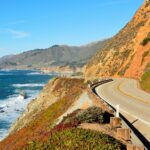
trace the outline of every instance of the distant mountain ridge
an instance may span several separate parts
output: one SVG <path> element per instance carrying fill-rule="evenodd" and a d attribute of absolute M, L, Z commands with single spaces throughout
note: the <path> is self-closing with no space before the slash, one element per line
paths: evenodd
<path fill-rule="evenodd" d="M 87 63 L 87 62 L 97 51 L 98 50 L 104 47 L 108 40 L 102 40 L 104 41 L 95 42 L 87 45 L 82 46 L 78 46 L 58 45 L 53 45 L 52 47 L 45 49 L 38 49 L 32 50 L 16 55 L 7 56 L 0 58 L 0 69 L 10 69 L 23 68 L 21 69 L 28 68 L 37 68 L 54 66 L 58 66 L 63 67 L 61 66 L 77 67 L 81 67 L 85 64 Z"/>

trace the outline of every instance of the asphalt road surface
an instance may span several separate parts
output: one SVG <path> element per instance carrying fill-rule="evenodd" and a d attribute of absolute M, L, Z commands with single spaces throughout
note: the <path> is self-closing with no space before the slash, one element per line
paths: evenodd
<path fill-rule="evenodd" d="M 132 117 L 139 120 L 140 121 L 144 124 L 150 126 L 150 94 L 147 93 L 138 88 L 138 83 L 136 80 L 130 79 L 114 79 L 114 81 L 101 85 L 96 88 L 96 91 L 100 96 L 102 98 L 110 104 L 116 108 L 116 105 L 119 104 L 120 108 L 120 112 L 125 113 Z"/>

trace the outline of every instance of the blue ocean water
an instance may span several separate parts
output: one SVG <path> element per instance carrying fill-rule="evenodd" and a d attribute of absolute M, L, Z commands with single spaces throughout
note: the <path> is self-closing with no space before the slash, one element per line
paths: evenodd
<path fill-rule="evenodd" d="M 10 70 L 6 71 L 0 71 L 0 140 L 4 138 L 7 134 L 10 127 L 12 123 L 16 122 L 15 121 L 19 116 L 25 109 L 27 105 L 30 101 L 36 97 L 43 88 L 43 86 L 47 83 L 49 79 L 50 79 L 55 76 L 53 75 L 43 74 L 37 71 L 25 70 L 27 71 L 21 70 L 8 71 Z M 22 100 L 22 99 L 19 98 L 19 95 L 20 91 L 24 91 L 27 95 L 27 99 Z"/>

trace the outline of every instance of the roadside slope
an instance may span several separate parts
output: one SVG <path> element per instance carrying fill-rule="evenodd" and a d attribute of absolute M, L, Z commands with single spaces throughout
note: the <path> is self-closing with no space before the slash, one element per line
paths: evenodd
<path fill-rule="evenodd" d="M 150 44 L 150 18 L 150 3 L 149 1 L 145 1 L 144 3 L 135 14 L 131 21 L 116 35 L 111 39 L 109 41 L 104 47 L 104 48 L 95 55 L 89 62 L 86 67 L 85 76 L 86 78 L 107 77 L 111 76 L 120 77 L 128 77 L 137 79 L 141 79 L 141 76 L 145 73 L 146 69 L 150 64 L 150 48 L 149 50 Z"/>
<path fill-rule="evenodd" d="M 7 149 L 18 149 L 23 147 L 29 143 L 30 141 L 39 140 L 43 140 L 48 138 L 48 134 L 52 127 L 54 126 L 57 119 L 59 117 L 68 110 L 68 109 L 79 97 L 86 88 L 86 84 L 84 84 L 82 79 L 76 79 L 60 78 L 56 78 L 51 81 L 48 84 L 38 98 L 34 100 L 29 104 L 27 109 L 21 116 L 11 129 L 11 132 L 9 136 L 1 142 L 0 143 L 0 149 L 4 150 Z"/>
<path fill-rule="evenodd" d="M 127 79 L 124 78 L 120 79 L 114 79 L 114 81 L 97 87 L 96 90 L 100 97 L 107 101 L 109 103 L 116 108 L 116 105 L 119 104 L 121 113 L 125 115 L 131 122 L 135 121 L 137 119 L 136 123 L 134 124 L 145 137 L 150 141 L 150 135 L 148 134 L 150 131 L 150 117 L 149 119 L 150 113 L 149 109 L 150 107 L 150 94 L 147 93 L 141 90 L 137 87 L 138 83 L 137 81 L 132 79 Z"/>
<path fill-rule="evenodd" d="M 10 149 L 14 150 L 19 149 L 31 150 L 40 149 L 59 149 L 63 150 L 70 149 L 91 149 L 126 150 L 126 143 L 119 139 L 118 140 L 104 129 L 99 131 L 95 131 L 86 129 L 78 128 L 82 123 L 87 122 L 93 123 L 102 124 L 107 121 L 106 114 L 108 118 L 108 113 L 104 112 L 101 108 L 94 106 L 95 102 L 88 97 L 86 89 L 88 84 L 85 84 L 83 79 L 63 78 L 55 78 L 45 87 L 43 91 L 38 98 L 29 104 L 28 110 L 25 111 L 20 118 L 16 123 L 10 135 L 3 140 L 0 144 L 0 150 L 6 150 Z"/>

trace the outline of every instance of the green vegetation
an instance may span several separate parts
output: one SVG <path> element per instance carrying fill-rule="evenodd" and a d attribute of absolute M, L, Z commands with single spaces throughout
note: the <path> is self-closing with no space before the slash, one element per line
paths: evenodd
<path fill-rule="evenodd" d="M 141 43 L 142 46 L 146 46 L 150 41 L 150 34 L 149 32 L 147 36 Z"/>
<path fill-rule="evenodd" d="M 128 49 L 124 50 L 121 54 L 121 58 L 126 59 L 127 59 L 132 50 Z"/>
<path fill-rule="evenodd" d="M 141 44 L 144 46 L 146 46 L 149 41 L 150 41 L 150 38 L 145 38 L 142 42 Z"/>
<path fill-rule="evenodd" d="M 110 75 L 112 76 L 118 72 L 118 69 L 122 66 L 120 65 L 124 62 L 123 61 L 127 59 L 132 51 L 131 49 L 126 49 L 122 52 L 118 53 L 118 52 L 117 50 L 114 54 L 114 58 L 116 55 L 117 59 L 122 60 L 122 63 L 119 62 L 116 62 L 113 66 L 109 65 L 110 68 L 113 68 L 111 69 L 110 70 Z M 123 76 L 125 72 L 128 68 L 130 66 L 127 65 L 126 67 L 121 70 L 118 74 L 118 75 Z M 115 57 L 114 59 L 116 59 Z"/>
<path fill-rule="evenodd" d="M 143 55 L 142 56 L 141 66 L 143 64 L 145 57 L 147 57 L 150 51 L 145 51 Z"/>
<path fill-rule="evenodd" d="M 83 84 L 84 80 L 78 79 L 68 79 L 64 78 L 60 80 L 56 78 L 52 81 L 55 85 L 52 89 L 53 94 L 57 94 L 57 98 L 59 95 L 59 100 L 44 110 L 35 115 L 32 121 L 24 127 L 15 133 L 6 138 L 0 145 L 0 149 L 10 149 L 33 150 L 73 150 L 80 149 L 91 150 L 95 149 L 112 150 L 124 150 L 126 146 L 114 138 L 108 135 L 99 132 L 77 128 L 81 123 L 106 123 L 110 117 L 109 113 L 105 112 L 100 108 L 95 106 L 89 108 L 85 110 L 77 110 L 73 112 L 67 116 L 63 118 L 62 122 L 56 125 L 57 119 L 68 110 L 73 103 L 86 88 L 86 84 Z M 59 94 L 63 92 L 66 94 Z"/>
<path fill-rule="evenodd" d="M 117 64 L 113 66 L 112 65 L 112 69 L 110 71 L 111 76 L 113 76 L 117 71 L 119 67 L 119 65 Z"/>
<path fill-rule="evenodd" d="M 150 92 L 150 70 L 149 70 L 147 71 L 143 74 L 143 75 L 141 79 L 141 82 L 140 83 L 143 90 Z"/>
<path fill-rule="evenodd" d="M 109 122 L 109 121 L 111 114 L 108 113 L 103 111 L 101 108 L 95 106 L 91 106 L 93 107 L 90 107 L 85 110 L 77 110 L 63 118 L 63 121 L 60 123 L 63 124 L 70 123 L 75 121 L 79 123 L 77 124 L 86 123 L 97 123 L 101 124 L 104 123 Z"/>
<path fill-rule="evenodd" d="M 128 63 L 123 69 L 118 72 L 118 75 L 123 76 L 128 68 L 129 68 L 130 64 Z"/>
<path fill-rule="evenodd" d="M 45 140 L 46 142 L 51 135 L 51 134 L 62 129 L 65 129 L 69 127 L 75 127 L 76 125 L 76 121 L 71 124 L 65 125 L 64 127 L 60 125 L 56 128 L 53 129 L 58 118 L 68 110 L 68 109 L 79 96 L 86 88 L 86 84 L 83 84 L 84 80 L 78 79 L 69 79 L 65 78 L 57 79 L 57 78 L 53 80 L 53 81 L 55 85 L 50 88 L 48 88 L 47 92 L 52 92 L 54 96 L 55 93 L 59 99 L 59 100 L 54 103 L 46 109 L 42 111 L 35 115 L 33 119 L 24 127 L 18 131 L 8 137 L 0 143 L 0 149 L 21 149 L 25 148 L 28 144 L 29 143 L 34 143 L 31 141 L 34 141 L 44 143 Z M 42 107 L 41 105 L 38 107 Z"/>
<path fill-rule="evenodd" d="M 72 75 L 73 76 L 83 76 L 83 72 L 77 72 Z"/>
<path fill-rule="evenodd" d="M 143 21 L 137 24 L 137 26 L 138 28 L 144 26 L 145 24 L 145 22 Z"/>
<path fill-rule="evenodd" d="M 132 62 L 134 55 L 134 53 L 131 57 L 131 58 L 127 65 L 123 68 L 121 68 L 123 69 L 119 71 L 118 74 L 118 75 L 123 76 L 128 68 L 129 68 Z"/>
<path fill-rule="evenodd" d="M 105 134 L 103 134 L 99 132 L 89 130 L 85 130 L 77 128 L 78 125 L 82 123 L 103 123 L 111 116 L 107 113 L 101 110 L 101 108 L 94 106 L 85 110 L 81 110 L 79 109 L 64 117 L 61 123 L 57 125 L 50 131 L 49 138 L 43 142 L 39 141 L 32 141 L 28 143 L 28 145 L 25 150 L 32 150 L 37 149 L 41 150 L 46 149 L 59 150 L 63 150 L 70 149 L 68 150 L 83 149 L 87 149 L 91 150 L 96 149 L 112 150 L 121 149 L 125 149 L 125 146 L 118 141 L 111 137 Z"/>
<path fill-rule="evenodd" d="M 77 128 L 72 128 L 74 129 L 69 129 L 59 132 L 57 132 L 51 136 L 50 136 L 49 140 L 46 141 L 42 144 L 41 144 L 37 142 L 30 142 L 26 150 L 66 150 L 74 150 L 78 149 L 85 150 L 91 150 L 95 149 L 100 150 L 124 150 L 125 148 L 125 146 L 118 141 L 111 137 L 107 135 L 103 134 L 99 132 L 88 130 L 81 129 Z"/>
<path fill-rule="evenodd" d="M 99 123 L 103 123 L 104 121 L 104 114 L 103 110 L 98 107 L 94 107 L 96 106 L 92 107 L 89 107 L 89 108 L 85 110 L 80 112 L 77 116 L 78 117 L 76 117 L 79 122 L 84 123 L 93 123 L 94 122 Z"/>
<path fill-rule="evenodd" d="M 119 55 L 119 51 L 115 51 L 114 56 L 118 56 Z"/>

